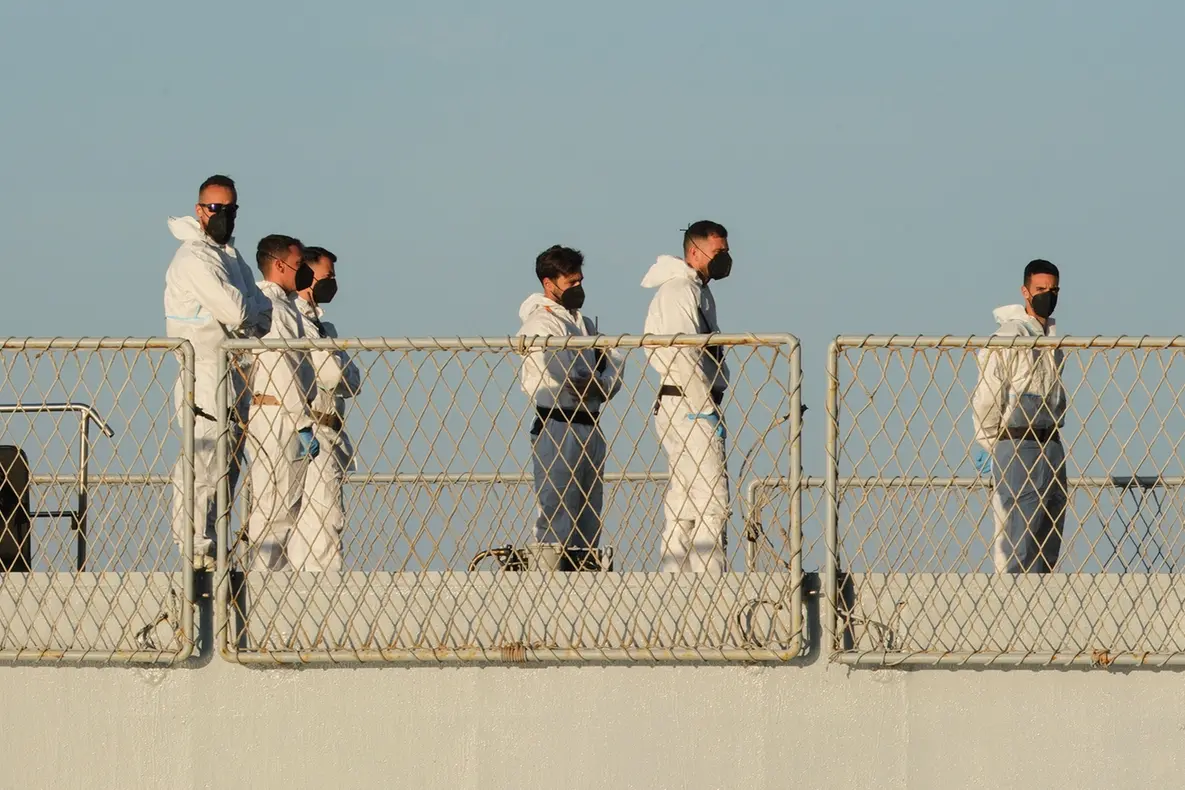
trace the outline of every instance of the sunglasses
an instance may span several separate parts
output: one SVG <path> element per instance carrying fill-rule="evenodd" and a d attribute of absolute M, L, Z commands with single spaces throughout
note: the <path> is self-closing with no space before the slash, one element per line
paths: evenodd
<path fill-rule="evenodd" d="M 213 203 L 209 203 L 205 204 L 198 204 L 211 213 L 216 214 L 224 212 L 231 215 L 236 215 L 239 207 L 237 204 Z"/>

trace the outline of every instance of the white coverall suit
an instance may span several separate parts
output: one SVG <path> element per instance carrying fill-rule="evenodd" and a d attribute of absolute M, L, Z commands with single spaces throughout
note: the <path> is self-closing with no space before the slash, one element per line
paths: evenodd
<path fill-rule="evenodd" d="M 1064 451 L 1059 434 L 1068 401 L 1061 381 L 1062 349 L 994 348 L 982 350 L 978 355 L 979 377 L 972 399 L 976 442 L 991 454 L 994 488 L 991 501 L 994 522 L 993 565 L 999 573 L 1047 573 L 1053 570 L 1061 548 L 1067 499 L 1067 478 Z M 1055 334 L 1055 323 L 1049 318 L 1047 333 L 1021 304 L 998 308 L 993 314 L 1000 327 L 994 335 L 1006 337 L 1037 337 Z"/>
<path fill-rule="evenodd" d="M 309 462 L 305 473 L 302 501 L 295 529 L 288 541 L 288 560 L 294 570 L 312 572 L 339 572 L 342 568 L 342 534 L 345 524 L 343 500 L 343 480 L 352 463 L 353 447 L 344 425 L 345 399 L 354 397 L 360 391 L 360 373 L 348 355 L 341 351 L 314 350 L 309 353 L 309 360 L 315 374 L 316 396 L 312 405 L 316 436 L 320 445 L 320 454 Z M 333 324 L 321 320 L 323 309 L 297 297 L 295 305 L 303 320 L 305 334 L 309 337 L 338 338 L 338 333 Z"/>
<path fill-rule="evenodd" d="M 534 535 L 537 542 L 558 544 L 573 551 L 565 556 L 564 568 L 572 564 L 583 568 L 587 549 L 598 547 L 600 538 L 606 442 L 596 419 L 602 404 L 620 390 L 621 357 L 615 351 L 594 349 L 533 349 L 525 355 L 520 372 L 520 386 L 536 406 L 537 414 L 531 433 L 534 486 L 539 505 Z M 542 294 L 532 294 L 522 303 L 519 313 L 522 325 L 518 335 L 528 337 L 559 336 L 588 336 L 596 333 L 591 321 L 576 311 L 570 311 Z M 578 392 L 571 380 L 595 378 L 595 382 L 584 392 Z"/>
<path fill-rule="evenodd" d="M 315 394 L 315 377 L 306 351 L 268 350 L 256 352 L 253 365 L 251 414 L 248 426 L 248 450 L 250 454 L 251 508 L 248 525 L 248 536 L 256 570 L 280 570 L 287 567 L 286 547 L 298 517 L 308 459 L 297 459 L 299 444 L 297 432 L 314 424 L 310 404 Z M 289 295 L 277 284 L 262 280 L 258 287 L 273 303 L 272 327 L 264 339 L 297 339 L 304 336 L 304 322 Z"/>
<path fill-rule="evenodd" d="M 231 244 L 218 246 L 208 237 L 194 217 L 170 217 L 167 226 L 181 244 L 168 267 L 165 278 L 164 305 L 167 336 L 189 340 L 195 352 L 195 404 L 199 412 L 194 421 L 194 519 L 186 524 L 182 504 L 182 461 L 175 464 L 172 527 L 176 543 L 182 545 L 187 528 L 194 533 L 195 567 L 211 567 L 215 541 L 216 491 L 223 472 L 216 467 L 215 455 L 218 432 L 216 408 L 217 387 L 227 385 L 216 377 L 221 343 L 225 338 L 262 336 L 270 328 L 272 305 L 255 284 L 251 271 Z M 246 374 L 235 373 L 240 367 L 231 367 L 233 391 L 229 399 L 232 411 L 230 422 L 230 490 L 233 497 L 242 459 L 242 426 L 246 421 L 248 408 Z M 180 419 L 186 419 L 183 388 L 178 381 L 174 401 Z"/>
<path fill-rule="evenodd" d="M 720 404 L 729 385 L 729 371 L 720 348 L 651 348 L 648 361 L 659 374 L 661 385 L 656 411 L 656 429 L 668 458 L 670 478 L 664 504 L 666 523 L 664 535 L 661 568 L 664 572 L 722 572 L 725 566 L 726 526 L 730 511 Z M 714 296 L 695 270 L 680 258 L 661 255 L 642 280 L 642 287 L 658 289 L 650 304 L 644 330 L 646 334 L 666 335 L 719 333 Z M 704 414 L 720 416 L 719 430 Z"/>

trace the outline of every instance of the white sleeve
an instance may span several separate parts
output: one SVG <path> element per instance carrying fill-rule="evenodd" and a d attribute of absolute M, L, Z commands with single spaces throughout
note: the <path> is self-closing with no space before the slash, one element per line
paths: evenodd
<path fill-rule="evenodd" d="M 247 317 L 244 332 L 247 336 L 262 337 L 270 333 L 273 308 L 271 300 L 262 292 L 255 281 L 253 273 L 243 259 L 236 253 L 236 261 L 243 284 L 243 291 Z"/>
<path fill-rule="evenodd" d="M 221 262 L 204 255 L 196 255 L 191 251 L 185 251 L 180 270 L 183 275 L 184 287 L 188 289 L 199 304 L 217 321 L 233 331 L 239 330 L 248 320 L 248 311 L 243 293 L 231 280 Z"/>
<path fill-rule="evenodd" d="M 540 392 L 550 392 L 553 402 L 557 402 L 569 379 L 587 377 L 589 372 L 586 366 L 580 362 L 580 355 L 575 351 L 556 348 L 534 348 L 526 351 L 520 371 L 520 387 L 535 402 Z M 518 335 L 528 338 L 562 336 L 566 335 L 561 321 L 545 310 L 540 310 L 530 316 L 520 329 Z"/>
<path fill-rule="evenodd" d="M 279 392 L 283 407 L 296 423 L 297 430 L 312 426 L 311 409 L 307 399 L 307 393 L 300 374 L 300 370 L 306 351 L 286 350 L 277 353 L 280 360 L 274 360 L 271 372 L 272 384 Z M 288 310 L 273 310 L 271 331 L 267 334 L 269 338 L 297 339 L 301 336 L 299 327 Z"/>
<path fill-rule="evenodd" d="M 985 348 L 977 354 L 978 378 L 972 397 L 972 408 L 976 442 L 986 450 L 992 451 L 999 437 L 1003 423 L 1009 395 L 1009 369 L 1015 361 L 1015 350 L 997 348 Z"/>
<path fill-rule="evenodd" d="M 715 411 L 716 407 L 711 397 L 712 387 L 704 372 L 702 361 L 703 349 L 692 347 L 654 348 L 650 353 L 651 361 L 662 377 L 664 383 L 676 386 L 682 390 L 689 413 L 707 413 Z M 648 326 L 646 331 L 663 335 L 686 334 L 700 334 L 699 312 L 694 290 L 684 287 L 672 288 L 664 285 L 655 296 L 660 320 L 653 326 Z"/>
<path fill-rule="evenodd" d="M 361 375 L 348 353 L 339 350 L 331 351 L 318 349 L 312 352 L 312 361 L 315 367 L 318 387 L 346 398 L 352 397 L 360 391 Z M 322 322 L 326 337 L 336 339 L 338 334 L 335 326 L 328 322 Z"/>
<path fill-rule="evenodd" d="M 597 393 L 603 393 L 605 401 L 615 396 L 622 386 L 621 373 L 624 362 L 623 357 L 617 349 L 594 349 L 594 357 L 597 361 L 595 368 L 594 368 L 598 386 Z M 591 321 L 585 317 L 586 331 L 591 334 L 593 330 Z"/>

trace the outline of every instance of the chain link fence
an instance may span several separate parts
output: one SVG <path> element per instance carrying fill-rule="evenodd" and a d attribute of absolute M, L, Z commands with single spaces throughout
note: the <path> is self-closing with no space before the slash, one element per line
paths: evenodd
<path fill-rule="evenodd" d="M 1176 570 L 1185 558 L 1180 445 L 1185 436 L 1185 341 L 1166 339 L 839 338 L 829 356 L 827 475 L 802 477 L 799 348 L 789 336 L 624 337 L 230 342 L 218 372 L 222 402 L 210 418 L 218 445 L 217 641 L 225 657 L 239 662 L 785 660 L 798 655 L 803 637 L 802 570 L 823 572 L 825 646 L 834 659 L 860 665 L 927 664 L 1180 664 L 1185 653 L 1176 620 L 1185 591 Z M 171 340 L 1 340 L 0 447 L 0 661 L 177 662 L 194 650 L 194 535 L 175 525 L 194 522 L 194 362 L 189 344 Z M 1057 435 L 1024 434 L 983 438 L 983 375 L 991 353 L 1057 369 Z M 681 392 L 664 422 L 656 364 L 720 353 L 731 370 L 721 406 L 691 413 Z M 587 398 L 596 425 L 538 408 L 543 384 L 523 378 L 526 359 L 545 360 L 556 386 L 598 367 L 602 354 L 614 365 L 599 396 Z M 1044 514 L 1058 539 L 1047 568 L 1014 566 L 1003 548 L 1021 503 L 1002 507 L 1002 491 L 1034 488 L 1024 524 Z M 1064 467 L 1039 486 L 1029 459 L 1018 484 L 1000 464 L 999 442 L 1064 447 Z M 286 365 L 322 451 L 299 461 L 298 423 L 259 417 L 286 413 L 276 365 Z M 720 498 L 724 551 L 694 529 Z M 700 478 L 718 447 L 726 477 Z M 548 457 L 539 447 L 551 430 L 558 450 Z M 291 538 L 304 534 L 306 546 L 299 561 Z M 562 494 L 544 515 L 548 487 Z M 588 523 L 595 527 L 583 544 L 572 540 Z M 691 430 L 708 441 L 691 448 Z"/>
<path fill-rule="evenodd" d="M 1175 622 L 1185 596 L 1185 584 L 1175 572 L 1185 553 L 1181 488 L 1185 475 L 1179 446 L 1185 437 L 1185 340 L 1139 338 L 947 338 L 839 337 L 829 356 L 827 519 L 824 527 L 829 648 L 837 660 L 857 664 L 1162 664 L 1183 662 L 1185 639 Z M 993 379 L 994 365 L 1008 369 Z M 1017 560 L 1027 550 L 1035 559 Z"/>
<path fill-rule="evenodd" d="M 176 405 L 192 401 L 195 360 L 187 342 L 167 339 L 0 339 L 0 574 L 0 660 L 16 661 L 173 663 L 188 658 L 194 643 L 192 563 L 181 558 L 193 545 L 179 547 L 173 542 L 170 522 L 174 515 L 188 519 L 192 504 L 193 413 Z"/>
<path fill-rule="evenodd" d="M 802 627 L 798 511 L 766 515 L 766 528 L 779 539 L 758 552 L 747 538 L 745 493 L 755 479 L 794 477 L 800 467 L 800 361 L 797 340 L 787 335 L 719 336 L 231 341 L 224 346 L 219 468 L 241 455 L 241 482 L 225 476 L 220 493 L 216 625 L 223 656 L 239 662 L 785 660 L 798 654 Z M 674 365 L 720 354 L 729 371 L 717 429 L 712 402 L 692 408 L 683 397 L 661 396 L 654 365 Z M 311 421 L 321 449 L 315 458 L 302 457 L 299 428 Z M 707 531 L 716 505 L 726 538 L 722 552 Z M 727 478 L 708 480 L 713 456 L 719 452 Z M 723 392 L 724 378 L 708 385 Z"/>

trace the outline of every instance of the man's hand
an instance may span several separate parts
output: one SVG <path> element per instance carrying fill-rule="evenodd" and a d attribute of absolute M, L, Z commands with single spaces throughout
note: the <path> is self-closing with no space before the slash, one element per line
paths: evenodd
<path fill-rule="evenodd" d="M 992 454 L 981 447 L 977 446 L 972 455 L 972 460 L 975 467 L 981 474 L 988 475 L 992 473 L 993 465 L 993 461 Z"/>
<path fill-rule="evenodd" d="M 300 430 L 297 435 L 299 444 L 296 459 L 300 460 L 305 458 L 314 459 L 319 455 L 320 447 L 319 443 L 314 434 L 313 429 L 309 427 Z"/>
<path fill-rule="evenodd" d="M 592 375 L 568 378 L 567 387 L 581 400 L 607 400 L 606 395 L 603 390 L 597 377 Z"/>

